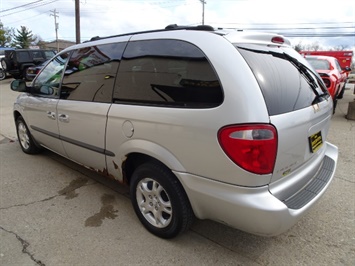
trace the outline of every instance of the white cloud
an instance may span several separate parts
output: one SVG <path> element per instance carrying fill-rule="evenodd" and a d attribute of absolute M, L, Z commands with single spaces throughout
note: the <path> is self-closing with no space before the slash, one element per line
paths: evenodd
<path fill-rule="evenodd" d="M 279 31 L 286 27 L 289 34 L 291 28 L 295 28 L 294 32 L 305 33 L 339 32 L 339 38 L 300 38 L 290 38 L 293 42 L 301 40 L 305 43 L 318 42 L 327 46 L 347 45 L 355 47 L 355 36 L 340 37 L 342 32 L 355 32 L 355 2 L 347 0 L 328 1 L 324 0 L 300 0 L 296 1 L 262 0 L 205 0 L 205 23 L 220 27 L 257 28 L 273 28 L 277 27 Z M 81 41 L 87 40 L 94 36 L 108 36 L 129 32 L 163 28 L 168 24 L 193 25 L 201 23 L 202 19 L 202 5 L 200 0 L 81 0 L 80 6 L 81 12 Z M 50 10 L 56 9 L 59 13 L 59 38 L 75 41 L 75 33 L 74 0 L 58 0 L 52 3 L 53 0 L 43 0 L 36 4 L 3 12 L 2 11 L 33 2 L 35 0 L 0 0 L 0 18 L 5 27 L 11 27 L 19 29 L 21 25 L 27 26 L 35 34 L 47 41 L 55 40 L 54 19 L 50 14 Z M 42 5 L 35 8 L 27 9 L 38 4 Z M 308 26 L 312 29 L 299 29 Z M 325 27 L 334 27 L 334 29 L 325 29 Z"/>

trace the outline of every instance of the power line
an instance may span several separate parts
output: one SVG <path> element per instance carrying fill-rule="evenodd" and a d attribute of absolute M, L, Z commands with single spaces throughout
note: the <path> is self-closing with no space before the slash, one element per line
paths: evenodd
<path fill-rule="evenodd" d="M 1 16 L 4 17 L 9 16 L 15 14 L 29 10 L 35 8 L 46 5 L 59 1 L 60 0 L 52 0 L 52 1 L 45 3 L 39 4 L 41 3 L 37 3 L 37 5 L 33 6 L 23 10 L 18 11 L 3 15 Z M 40 0 L 42 1 L 44 0 Z"/>
<path fill-rule="evenodd" d="M 36 1 L 26 4 L 11 8 L 5 10 L 1 10 L 0 13 L 9 11 L 23 7 L 31 5 L 42 1 L 44 0 L 39 0 L 37 1 Z"/>

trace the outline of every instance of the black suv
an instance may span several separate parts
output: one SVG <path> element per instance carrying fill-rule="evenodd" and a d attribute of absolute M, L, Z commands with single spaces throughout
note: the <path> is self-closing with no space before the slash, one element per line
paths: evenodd
<path fill-rule="evenodd" d="M 5 51 L 5 57 L 1 59 L 1 65 L 4 71 L 11 75 L 17 79 L 22 78 L 26 78 L 26 72 L 28 67 L 40 64 L 47 60 L 51 59 L 56 53 L 52 50 L 30 49 L 17 49 L 15 50 L 11 50 Z"/>

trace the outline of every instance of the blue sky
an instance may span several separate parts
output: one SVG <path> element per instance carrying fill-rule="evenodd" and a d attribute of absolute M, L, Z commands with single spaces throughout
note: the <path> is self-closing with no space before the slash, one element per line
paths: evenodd
<path fill-rule="evenodd" d="M 271 0 L 205 0 L 204 23 L 217 27 L 239 28 L 248 30 L 271 31 L 288 35 L 293 45 L 300 42 L 305 45 L 315 43 L 325 48 L 340 46 L 345 46 L 355 50 L 355 1 L 349 0 L 306 0 L 291 1 Z M 127 32 L 138 31 L 162 28 L 169 24 L 192 25 L 202 24 L 202 0 L 80 0 L 81 18 L 81 41 L 87 40 L 94 36 L 106 36 L 120 34 Z M 59 27 L 58 34 L 60 39 L 75 41 L 75 0 L 0 0 L 0 18 L 5 27 L 19 29 L 21 25 L 28 27 L 34 34 L 38 35 L 45 41 L 55 41 L 55 34 L 54 17 L 50 15 L 53 10 L 57 11 Z"/>

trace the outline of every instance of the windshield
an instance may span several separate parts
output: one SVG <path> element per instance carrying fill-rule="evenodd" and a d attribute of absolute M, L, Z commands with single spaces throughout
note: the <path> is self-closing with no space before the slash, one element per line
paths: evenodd
<path fill-rule="evenodd" d="M 237 44 L 235 46 L 245 59 L 249 65 L 255 76 L 263 93 L 268 110 L 270 115 L 276 115 L 293 111 L 308 107 L 330 96 L 318 75 L 310 69 L 309 65 L 296 51 L 291 48 L 277 47 L 270 47 L 248 44 L 243 45 Z"/>

